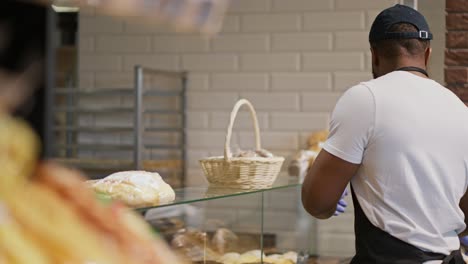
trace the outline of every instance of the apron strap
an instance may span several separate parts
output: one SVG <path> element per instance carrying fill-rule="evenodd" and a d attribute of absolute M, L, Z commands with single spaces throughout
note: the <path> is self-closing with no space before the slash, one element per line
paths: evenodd
<path fill-rule="evenodd" d="M 455 250 L 457 251 L 452 251 L 450 255 L 446 256 L 443 260 L 442 264 L 464 264 L 465 262 L 463 258 L 460 250 Z"/>
<path fill-rule="evenodd" d="M 375 226 L 370 222 L 361 207 L 351 184 L 351 189 L 355 213 L 355 237 L 356 254 L 350 264 L 420 264 L 432 260 L 444 260 L 443 264 L 464 264 L 464 262 L 459 262 L 460 258 L 463 261 L 462 257 L 459 251 L 454 251 L 448 257 L 442 254 L 422 251 L 418 248 L 395 237 Z"/>

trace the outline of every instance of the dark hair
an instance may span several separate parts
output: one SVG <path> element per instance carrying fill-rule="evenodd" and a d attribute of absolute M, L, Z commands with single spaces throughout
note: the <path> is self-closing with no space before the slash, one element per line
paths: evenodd
<path fill-rule="evenodd" d="M 400 56 L 405 56 L 416 57 L 423 56 L 426 49 L 430 46 L 430 40 L 412 39 L 387 39 L 383 40 L 372 42 L 370 44 L 372 48 L 378 51 L 384 51 L 380 52 L 384 57 L 389 59 L 396 58 Z M 406 23 L 399 23 L 390 27 L 389 32 L 418 32 L 417 28 L 414 25 Z"/>

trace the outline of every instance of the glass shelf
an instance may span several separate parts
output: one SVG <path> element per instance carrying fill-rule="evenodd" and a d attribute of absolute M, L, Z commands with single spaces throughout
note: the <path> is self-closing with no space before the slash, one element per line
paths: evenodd
<path fill-rule="evenodd" d="M 194 187 L 190 187 L 175 189 L 175 200 L 171 203 L 155 206 L 134 209 L 139 212 L 143 213 L 151 209 L 171 206 L 183 204 L 188 204 L 196 202 L 205 201 L 229 197 L 242 195 L 261 192 L 280 189 L 300 186 L 301 184 L 298 177 L 291 177 L 281 173 L 271 187 L 262 189 L 238 189 L 219 187 L 202 186 Z"/>

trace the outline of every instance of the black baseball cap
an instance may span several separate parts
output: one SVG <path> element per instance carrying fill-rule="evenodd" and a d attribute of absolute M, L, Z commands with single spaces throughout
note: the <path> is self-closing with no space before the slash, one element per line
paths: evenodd
<path fill-rule="evenodd" d="M 403 5 L 398 4 L 394 6 L 386 9 L 379 13 L 372 24 L 369 36 L 369 41 L 371 42 L 388 39 L 412 39 L 431 40 L 433 36 L 429 29 L 429 25 L 423 15 L 413 8 Z M 389 32 L 390 27 L 400 23 L 406 23 L 414 25 L 419 32 Z"/>

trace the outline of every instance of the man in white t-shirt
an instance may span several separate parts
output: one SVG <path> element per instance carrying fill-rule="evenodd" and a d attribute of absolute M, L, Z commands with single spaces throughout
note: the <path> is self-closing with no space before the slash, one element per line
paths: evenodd
<path fill-rule="evenodd" d="M 369 36 L 371 47 L 374 79 L 357 85 L 347 90 L 338 102 L 333 112 L 330 124 L 330 136 L 303 183 L 302 198 L 304 208 L 313 216 L 323 219 L 331 217 L 337 209 L 337 205 L 347 185 L 351 183 L 355 214 L 356 254 L 351 263 L 362 264 L 401 263 L 464 263 L 459 250 L 460 246 L 458 235 L 465 230 L 465 215 L 468 211 L 468 199 L 466 194 L 468 179 L 468 109 L 452 92 L 427 77 L 426 67 L 431 53 L 430 42 L 432 36 L 425 18 L 417 11 L 407 6 L 397 5 L 381 12 L 374 21 Z"/>

